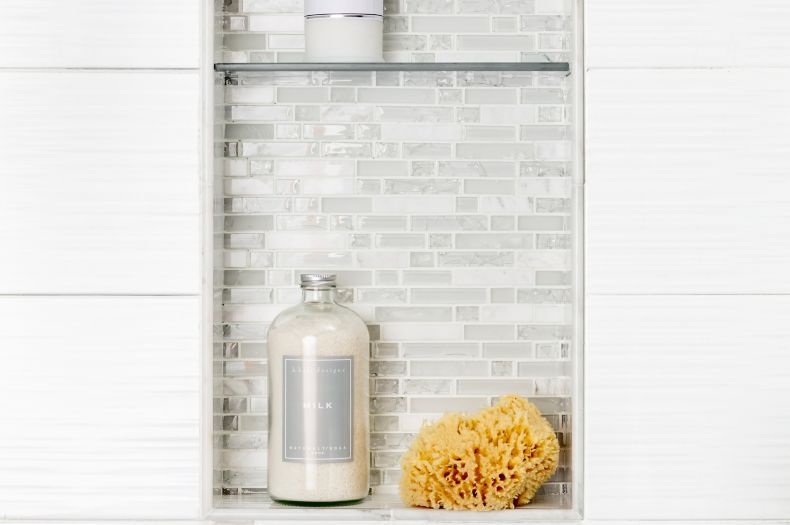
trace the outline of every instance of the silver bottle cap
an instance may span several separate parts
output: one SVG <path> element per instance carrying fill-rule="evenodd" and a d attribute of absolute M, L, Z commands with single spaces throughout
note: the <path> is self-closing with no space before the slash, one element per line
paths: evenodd
<path fill-rule="evenodd" d="M 332 274 L 301 274 L 301 287 L 320 288 L 330 288 L 336 286 L 336 275 Z"/>

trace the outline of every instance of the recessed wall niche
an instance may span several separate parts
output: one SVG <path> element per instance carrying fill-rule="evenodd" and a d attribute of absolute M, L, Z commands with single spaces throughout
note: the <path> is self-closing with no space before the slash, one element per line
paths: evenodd
<path fill-rule="evenodd" d="M 289 67 L 302 58 L 301 2 L 247 1 L 231 2 L 218 13 L 216 63 L 268 64 L 266 71 L 217 71 L 215 99 L 215 196 L 214 480 L 215 506 L 276 510 L 267 498 L 266 463 L 267 431 L 266 330 L 271 318 L 300 299 L 299 273 L 318 271 L 338 274 L 338 299 L 367 320 L 371 336 L 371 498 L 356 508 L 382 518 L 415 517 L 397 503 L 398 460 L 423 422 L 446 411 L 472 411 L 491 404 L 500 394 L 519 393 L 535 402 L 554 426 L 562 447 L 561 466 L 533 504 L 510 515 L 515 519 L 573 516 L 580 447 L 572 445 L 579 412 L 579 216 L 575 76 L 556 64 L 573 63 L 574 11 L 566 1 L 525 1 L 389 2 L 385 22 L 385 60 L 406 63 L 389 70 L 319 66 Z M 471 62 L 468 68 L 425 64 Z"/>

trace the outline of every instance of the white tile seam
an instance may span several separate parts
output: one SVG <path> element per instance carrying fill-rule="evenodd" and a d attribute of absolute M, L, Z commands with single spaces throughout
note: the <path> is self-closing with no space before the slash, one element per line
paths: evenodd
<path fill-rule="evenodd" d="M 589 72 L 598 70 L 605 71 L 647 71 L 654 70 L 677 71 L 745 71 L 776 70 L 789 70 L 790 66 L 763 66 L 757 65 L 751 66 L 735 65 L 707 66 L 703 65 L 687 66 L 653 66 L 641 65 L 639 66 L 587 66 L 584 72 Z"/>
<path fill-rule="evenodd" d="M 144 298 L 148 297 L 153 298 L 182 297 L 202 297 L 202 294 L 166 294 L 144 293 L 129 294 L 127 293 L 0 293 L 0 298 L 31 297 L 45 298 L 70 297 L 82 297 L 120 298 L 135 297 Z"/>
<path fill-rule="evenodd" d="M 589 297 L 595 296 L 596 297 L 761 297 L 790 296 L 790 292 L 762 292 L 758 293 L 738 292 L 731 293 L 729 292 L 723 292 L 719 293 L 715 292 L 697 293 L 692 292 L 684 293 L 666 293 L 644 292 L 612 293 L 602 293 L 597 292 L 585 294 Z"/>
<path fill-rule="evenodd" d="M 163 72 L 167 73 L 174 72 L 202 72 L 201 68 L 197 67 L 192 68 L 176 67 L 82 67 L 78 66 L 72 67 L 44 67 L 32 66 L 28 67 L 10 66 L 0 66 L 0 72 L 34 72 L 38 71 L 47 72 L 67 72 L 71 73 L 76 72 Z"/>

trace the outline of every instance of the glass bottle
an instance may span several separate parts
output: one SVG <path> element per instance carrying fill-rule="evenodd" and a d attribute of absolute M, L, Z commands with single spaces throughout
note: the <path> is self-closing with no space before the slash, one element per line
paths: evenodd
<path fill-rule="evenodd" d="M 357 500 L 365 497 L 369 490 L 369 333 L 363 320 L 353 312 L 335 302 L 335 275 L 301 275 L 303 302 L 280 313 L 270 325 L 268 335 L 269 407 L 268 486 L 270 496 L 275 500 L 310 503 L 328 503 Z"/>

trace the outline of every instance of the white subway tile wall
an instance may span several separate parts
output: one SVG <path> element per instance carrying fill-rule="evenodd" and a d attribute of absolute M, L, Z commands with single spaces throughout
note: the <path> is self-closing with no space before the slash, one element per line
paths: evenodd
<path fill-rule="evenodd" d="M 371 477 L 375 492 L 394 492 L 399 478 L 399 459 L 422 423 L 450 410 L 469 411 L 493 404 L 504 393 L 519 393 L 534 400 L 555 427 L 563 447 L 560 468 L 539 497 L 554 508 L 570 506 L 571 352 L 573 328 L 572 288 L 572 81 L 563 73 L 511 72 L 279 72 L 234 74 L 225 79 L 224 98 L 219 100 L 218 165 L 217 233 L 217 323 L 215 339 L 215 489 L 221 495 L 265 493 L 267 432 L 266 330 L 270 321 L 279 312 L 299 301 L 298 275 L 306 271 L 326 271 L 338 274 L 338 299 L 366 319 L 371 332 Z M 531 60 L 538 49 L 542 60 L 569 58 L 570 50 L 539 48 L 545 36 L 556 33 L 567 47 L 571 22 L 569 2 L 544 0 L 421 1 L 386 2 L 387 60 Z M 225 61 L 298 60 L 302 49 L 274 50 L 273 37 L 300 34 L 302 2 L 278 0 L 226 1 Z"/>

